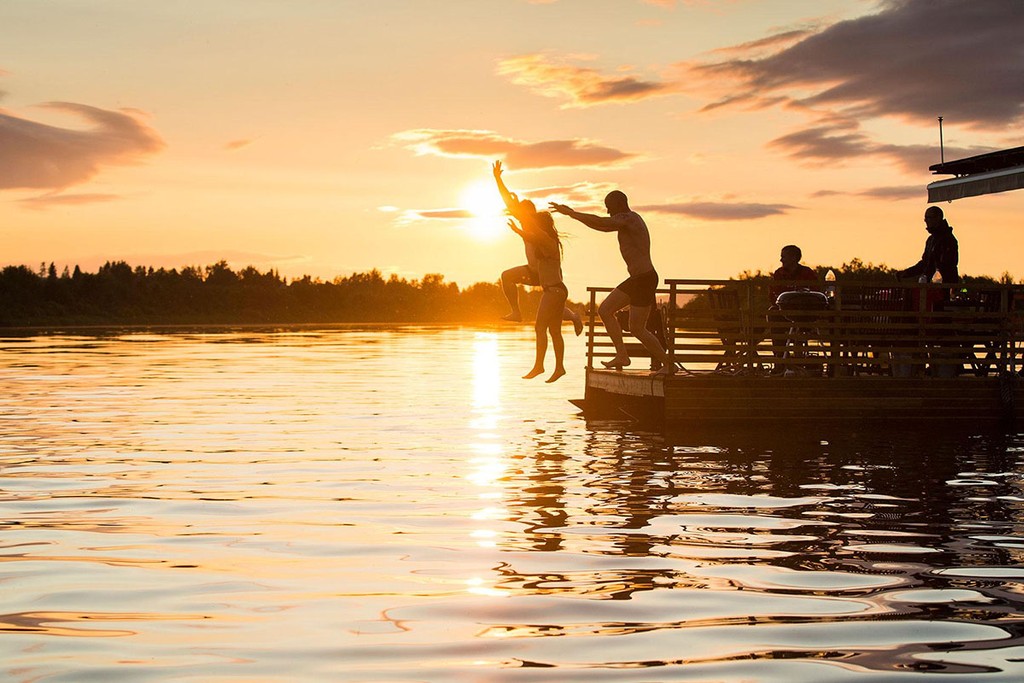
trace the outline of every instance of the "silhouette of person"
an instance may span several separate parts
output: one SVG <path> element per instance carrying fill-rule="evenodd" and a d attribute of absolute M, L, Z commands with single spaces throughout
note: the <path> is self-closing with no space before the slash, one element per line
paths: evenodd
<path fill-rule="evenodd" d="M 543 373 L 547 346 L 547 337 L 550 336 L 555 360 L 555 368 L 546 382 L 551 384 L 565 374 L 564 361 L 564 343 L 561 330 L 562 315 L 569 292 L 562 281 L 561 262 L 561 244 L 550 215 L 538 212 L 531 220 L 523 221 L 518 228 L 514 219 L 508 219 L 509 227 L 534 249 L 537 259 L 538 281 L 543 290 L 535 321 L 536 351 L 534 366 L 523 378 L 531 379 Z"/>
<path fill-rule="evenodd" d="M 789 330 L 793 325 L 780 313 L 777 301 L 780 294 L 798 289 L 799 285 L 792 284 L 793 281 L 818 282 L 817 273 L 811 268 L 800 263 L 802 251 L 796 244 L 783 246 L 780 253 L 780 267 L 773 272 L 769 292 L 770 304 L 766 317 L 771 333 L 773 354 L 778 360 L 787 356 L 787 347 L 790 341 Z M 771 374 L 782 374 L 787 370 L 784 365 L 776 363 Z M 797 341 L 793 344 L 802 354 L 802 350 L 807 342 Z"/>
<path fill-rule="evenodd" d="M 958 262 L 958 242 L 940 207 L 931 205 L 925 210 L 924 219 L 928 236 L 921 260 L 913 266 L 898 272 L 898 279 L 918 278 L 925 282 L 930 281 L 936 271 L 940 273 L 943 284 L 959 283 Z"/>
<path fill-rule="evenodd" d="M 648 227 L 640 215 L 630 209 L 627 196 L 617 189 L 606 196 L 605 204 L 609 217 L 578 212 L 564 204 L 550 203 L 552 210 L 570 217 L 597 231 L 617 233 L 620 252 L 630 276 L 617 286 L 599 306 L 599 313 L 617 352 L 615 357 L 602 363 L 610 369 L 621 369 L 631 362 L 623 340 L 623 332 L 615 314 L 625 307 L 629 306 L 629 330 L 661 365 L 655 375 L 672 375 L 676 368 L 654 334 L 647 327 L 646 323 L 655 302 L 659 278 L 651 259 L 651 243 Z"/>
<path fill-rule="evenodd" d="M 811 268 L 800 263 L 802 256 L 802 251 L 797 245 L 786 245 L 781 249 L 780 256 L 781 266 L 773 272 L 772 277 L 773 282 L 770 287 L 770 303 L 774 304 L 781 293 L 788 291 L 793 291 L 799 286 L 791 284 L 785 285 L 776 283 L 783 281 L 817 281 L 818 277 L 816 272 Z"/>
<path fill-rule="evenodd" d="M 503 293 L 509 304 L 510 310 L 502 319 L 514 322 L 521 322 L 522 316 L 519 300 L 518 285 L 541 286 L 538 268 L 538 261 L 534 245 L 524 238 L 524 245 L 527 263 L 503 271 L 500 280 Z M 522 216 L 540 215 L 531 201 L 527 200 L 520 201 L 516 195 L 508 190 L 501 177 L 503 171 L 501 161 L 496 161 L 493 166 L 493 172 L 498 189 L 509 213 L 522 223 Z M 583 325 L 580 315 L 568 307 L 563 307 L 561 319 L 573 322 L 575 334 L 578 336 L 582 333 Z M 550 220 L 550 214 L 542 214 Z"/>

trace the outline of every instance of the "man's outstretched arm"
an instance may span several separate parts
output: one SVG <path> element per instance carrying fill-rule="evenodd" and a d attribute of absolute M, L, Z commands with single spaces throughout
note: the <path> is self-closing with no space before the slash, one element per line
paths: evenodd
<path fill-rule="evenodd" d="M 614 216 L 608 217 L 604 217 L 576 211 L 568 206 L 551 202 L 549 205 L 551 209 L 561 214 L 566 215 L 576 220 L 593 229 L 604 232 L 615 232 L 626 226 L 626 222 Z"/>

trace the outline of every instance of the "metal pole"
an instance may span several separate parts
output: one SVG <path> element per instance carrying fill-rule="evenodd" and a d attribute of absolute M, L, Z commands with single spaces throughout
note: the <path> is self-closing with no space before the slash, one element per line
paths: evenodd
<path fill-rule="evenodd" d="M 944 151 L 943 132 L 942 127 L 943 117 L 939 115 L 938 119 L 940 138 L 940 162 L 944 164 Z"/>

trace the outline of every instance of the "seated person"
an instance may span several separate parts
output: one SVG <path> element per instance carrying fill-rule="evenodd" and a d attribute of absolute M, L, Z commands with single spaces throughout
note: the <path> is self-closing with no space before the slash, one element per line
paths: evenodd
<path fill-rule="evenodd" d="M 781 266 L 772 273 L 773 283 L 770 288 L 770 304 L 774 305 L 779 295 L 784 292 L 793 291 L 800 288 L 797 284 L 777 284 L 781 282 L 800 281 L 817 281 L 818 277 L 816 272 L 811 268 L 801 264 L 802 252 L 797 245 L 787 245 L 782 248 L 780 255 Z"/>
<path fill-rule="evenodd" d="M 802 252 L 797 245 L 786 245 L 781 249 L 780 258 L 781 266 L 772 273 L 772 283 L 769 289 L 769 308 L 767 319 L 771 332 L 774 357 L 780 359 L 785 357 L 789 330 L 792 325 L 777 313 L 778 309 L 776 302 L 780 294 L 802 288 L 797 282 L 808 281 L 807 289 L 819 289 L 809 283 L 818 281 L 818 274 L 811 268 L 801 264 Z M 772 374 L 782 374 L 786 369 L 782 364 L 776 363 Z"/>

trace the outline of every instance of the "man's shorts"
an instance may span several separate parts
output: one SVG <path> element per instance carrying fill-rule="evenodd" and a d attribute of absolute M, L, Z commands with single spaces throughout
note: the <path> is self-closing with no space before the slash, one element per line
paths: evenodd
<path fill-rule="evenodd" d="M 635 276 L 631 276 L 615 287 L 629 297 L 630 305 L 641 307 L 654 305 L 656 301 L 656 292 L 660 280 L 656 271 L 652 270 Z"/>

